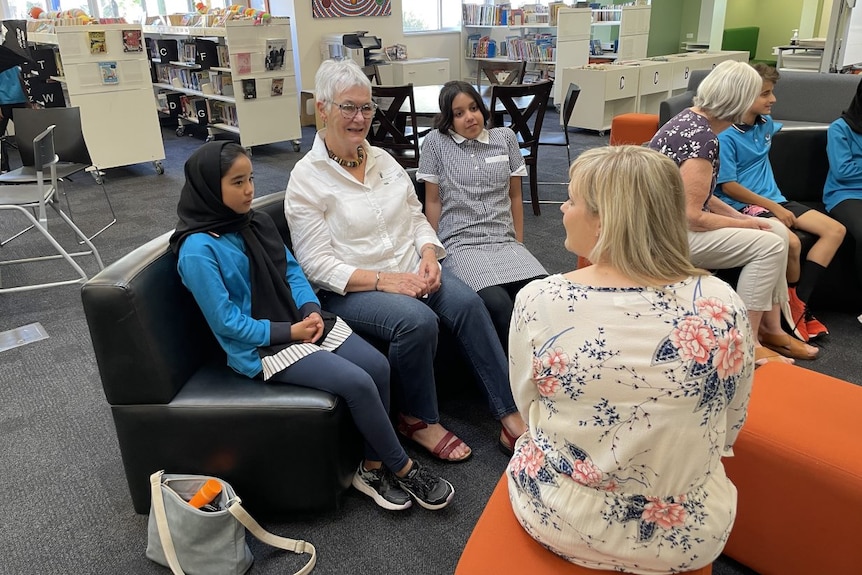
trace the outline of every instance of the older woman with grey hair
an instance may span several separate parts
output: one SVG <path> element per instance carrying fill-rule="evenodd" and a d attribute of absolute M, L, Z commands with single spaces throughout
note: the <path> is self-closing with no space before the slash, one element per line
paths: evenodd
<path fill-rule="evenodd" d="M 368 78 L 353 61 L 324 61 L 316 75 L 316 108 L 326 127 L 317 133 L 311 151 L 297 163 L 291 174 L 285 197 L 285 211 L 298 261 L 311 282 L 318 288 L 322 307 L 340 316 L 358 333 L 388 343 L 388 354 L 393 376 L 403 391 L 397 430 L 443 461 L 456 462 L 470 458 L 471 448 L 439 422 L 433 365 L 437 347 L 438 323 L 452 331 L 487 399 L 492 413 L 501 422 L 500 445 L 509 452 L 526 427 L 516 407 L 508 381 L 507 359 L 483 301 L 472 289 L 438 263 L 447 253 L 424 215 L 408 173 L 384 150 L 368 145 L 366 138 L 376 110 Z"/>
<path fill-rule="evenodd" d="M 662 126 L 648 145 L 674 160 L 680 168 L 686 195 L 686 216 L 691 259 L 696 266 L 708 269 L 742 268 L 736 289 L 746 305 L 752 329 L 759 337 L 754 354 L 759 362 L 780 361 L 792 363 L 793 359 L 814 359 L 819 350 L 793 337 L 781 328 L 781 306 L 787 302 L 788 296 L 785 272 L 788 252 L 788 229 L 774 218 L 758 218 L 741 214 L 713 195 L 719 166 L 719 143 L 717 134 L 735 123 L 739 123 L 762 89 L 762 78 L 747 62 L 725 61 L 716 66 L 699 86 L 692 107 L 685 109 Z"/>

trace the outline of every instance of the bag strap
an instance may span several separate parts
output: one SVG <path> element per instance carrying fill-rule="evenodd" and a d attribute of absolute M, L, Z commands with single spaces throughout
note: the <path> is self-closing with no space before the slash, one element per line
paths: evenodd
<path fill-rule="evenodd" d="M 244 525 L 255 537 L 268 545 L 298 554 L 309 553 L 311 557 L 305 565 L 293 575 L 306 575 L 311 572 L 316 563 L 316 549 L 312 544 L 303 540 L 296 540 L 284 537 L 278 536 L 269 532 L 259 525 L 248 513 L 242 506 L 239 497 L 228 503 L 228 509 L 232 515 Z"/>
<path fill-rule="evenodd" d="M 316 563 L 316 549 L 311 543 L 301 540 L 296 540 L 275 535 L 267 531 L 256 522 L 241 505 L 241 501 L 238 497 L 228 502 L 228 511 L 258 539 L 272 546 L 298 554 L 307 553 L 311 555 L 307 563 L 293 575 L 306 575 L 311 572 Z M 151 476 L 151 488 L 153 505 L 159 536 L 165 556 L 174 575 L 185 575 L 179 563 L 171 536 L 166 514 L 161 486 L 164 470 L 155 472 Z"/>
<path fill-rule="evenodd" d="M 161 490 L 163 470 L 153 473 L 150 478 L 151 484 L 152 507 L 155 514 L 158 533 L 164 554 L 171 570 L 174 575 L 185 575 L 179 563 L 173 543 L 167 519 L 163 495 Z"/>

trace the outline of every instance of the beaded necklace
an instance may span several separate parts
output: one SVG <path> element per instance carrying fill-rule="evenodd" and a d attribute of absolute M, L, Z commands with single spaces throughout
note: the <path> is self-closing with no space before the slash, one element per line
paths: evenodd
<path fill-rule="evenodd" d="M 361 145 L 357 147 L 357 160 L 345 160 L 335 155 L 326 145 L 326 149 L 329 157 L 334 161 L 340 165 L 349 168 L 354 168 L 362 165 L 365 159 L 365 152 Z"/>

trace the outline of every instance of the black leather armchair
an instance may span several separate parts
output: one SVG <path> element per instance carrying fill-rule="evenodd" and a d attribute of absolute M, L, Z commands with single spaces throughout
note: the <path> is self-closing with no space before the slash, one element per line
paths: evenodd
<path fill-rule="evenodd" d="M 823 189 L 829 167 L 826 153 L 827 125 L 819 126 L 786 126 L 774 136 L 770 150 L 770 160 L 779 189 L 788 200 L 799 202 L 825 213 L 824 205 L 822 201 Z M 852 238 L 846 237 L 812 296 L 812 307 L 858 312 L 859 303 L 862 299 L 862 290 L 855 272 L 855 246 Z M 817 237 L 800 230 L 794 230 L 801 240 L 803 257 L 814 243 Z"/>
<path fill-rule="evenodd" d="M 226 366 L 226 360 L 190 293 L 182 285 L 166 234 L 131 252 L 89 280 L 82 288 L 83 305 L 106 398 L 111 407 L 126 475 L 135 511 L 145 514 L 149 509 L 149 475 L 160 468 L 175 473 L 197 473 L 215 475 L 232 483 L 249 508 L 261 516 L 337 508 L 341 494 L 348 488 L 361 454 L 361 440 L 344 401 L 324 391 L 288 385 L 272 385 L 240 376 Z M 255 199 L 254 208 L 268 212 L 276 222 L 288 246 L 291 242 L 283 214 L 283 193 Z"/>

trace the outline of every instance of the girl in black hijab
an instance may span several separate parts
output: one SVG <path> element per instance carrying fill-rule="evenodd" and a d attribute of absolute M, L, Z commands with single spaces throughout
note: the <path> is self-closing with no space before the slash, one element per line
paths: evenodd
<path fill-rule="evenodd" d="M 251 208 L 254 191 L 251 161 L 244 149 L 237 144 L 221 141 L 204 144 L 185 163 L 186 180 L 177 209 L 179 221 L 169 244 L 178 257 L 178 270 L 183 282 L 192 293 L 215 336 L 226 354 L 229 367 L 248 377 L 321 389 L 344 398 L 365 441 L 366 460 L 360 464 L 352 484 L 382 507 L 395 510 L 408 508 L 414 499 L 425 508 L 438 509 L 448 504 L 454 492 L 452 485 L 411 461 L 401 446 L 389 419 L 389 368 L 388 359 L 354 333 L 338 317 L 324 312 L 296 260 L 285 246 L 271 217 Z"/>
<path fill-rule="evenodd" d="M 856 274 L 862 284 L 862 80 L 857 86 L 856 93 L 849 106 L 840 117 L 831 123 L 827 132 L 827 155 L 829 163 L 829 169 L 823 191 L 823 201 L 830 216 L 846 227 L 846 236 L 855 243 L 855 258 Z M 862 315 L 858 319 L 862 323 Z"/>

